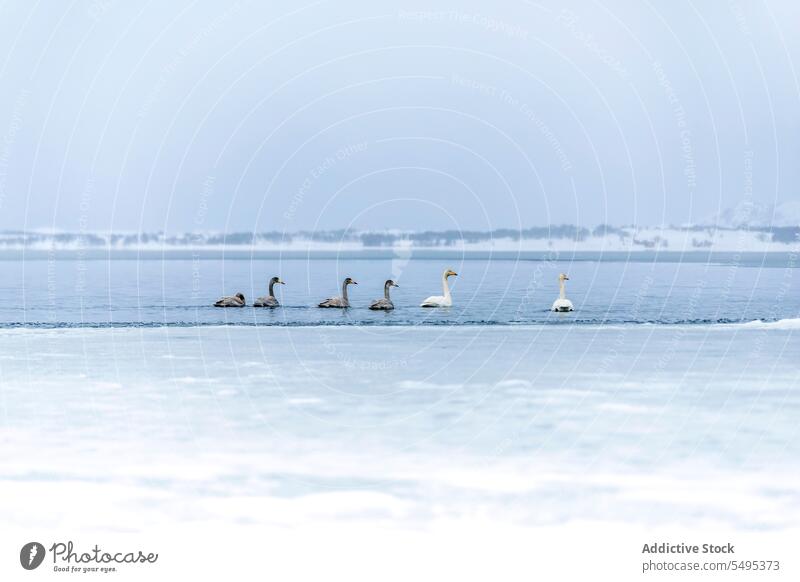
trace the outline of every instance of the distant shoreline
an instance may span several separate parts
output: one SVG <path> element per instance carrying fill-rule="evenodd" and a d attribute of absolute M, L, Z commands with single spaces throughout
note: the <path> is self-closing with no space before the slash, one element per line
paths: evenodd
<path fill-rule="evenodd" d="M 548 262 L 619 262 L 654 263 L 687 263 L 736 265 L 746 267 L 776 267 L 799 268 L 800 264 L 796 253 L 785 251 L 739 252 L 723 251 L 653 251 L 649 250 L 625 251 L 502 251 L 438 249 L 418 249 L 400 254 L 390 249 L 362 249 L 335 251 L 325 250 L 247 250 L 239 248 L 225 250 L 217 249 L 103 249 L 94 248 L 85 250 L 65 249 L 0 249 L 0 261 L 56 261 L 151 260 L 184 261 L 199 260 L 281 260 L 285 261 L 326 260 L 391 260 L 400 257 L 407 260 L 481 260 Z"/>
<path fill-rule="evenodd" d="M 0 253 L 18 252 L 75 253 L 80 255 L 134 252 L 138 254 L 184 252 L 233 256 L 238 252 L 250 256 L 289 256 L 293 254 L 326 253 L 338 256 L 344 253 L 371 253 L 375 256 L 417 256 L 421 253 L 443 253 L 447 256 L 476 255 L 495 256 L 499 253 L 547 253 L 551 255 L 618 252 L 627 254 L 654 253 L 800 253 L 800 226 L 766 227 L 681 226 L 653 227 L 602 225 L 592 228 L 569 225 L 551 225 L 544 227 L 482 231 L 457 230 L 412 232 L 400 231 L 358 231 L 342 230 L 283 232 L 183 233 L 169 234 L 161 232 L 139 233 L 0 231 Z"/>

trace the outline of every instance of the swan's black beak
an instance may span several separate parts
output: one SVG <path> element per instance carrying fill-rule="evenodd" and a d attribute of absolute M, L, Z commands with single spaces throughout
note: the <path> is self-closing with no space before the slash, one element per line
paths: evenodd
<path fill-rule="evenodd" d="M 285 282 L 281 280 L 282 281 L 278 281 L 279 284 L 285 285 Z"/>
<path fill-rule="evenodd" d="M 352 281 L 352 284 L 358 285 L 358 283 L 356 281 Z"/>

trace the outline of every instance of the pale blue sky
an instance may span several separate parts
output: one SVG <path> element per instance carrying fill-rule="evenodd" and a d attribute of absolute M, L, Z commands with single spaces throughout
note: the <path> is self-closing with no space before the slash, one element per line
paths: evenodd
<path fill-rule="evenodd" d="M 12 0 L 0 4 L 0 229 L 129 230 L 290 230 L 320 228 L 482 229 L 562 223 L 653 224 L 699 222 L 743 200 L 771 203 L 797 199 L 800 176 L 800 51 L 796 32 L 800 9 L 794 1 L 744 2 L 446 2 L 353 2 L 119 2 L 101 0 L 49 3 Z"/>

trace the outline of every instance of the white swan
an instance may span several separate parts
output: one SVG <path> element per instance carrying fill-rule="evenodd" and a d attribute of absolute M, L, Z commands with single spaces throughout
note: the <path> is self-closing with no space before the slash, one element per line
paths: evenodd
<path fill-rule="evenodd" d="M 453 271 L 448 269 L 442 274 L 443 296 L 433 296 L 429 297 L 422 302 L 420 306 L 423 307 L 448 307 L 452 306 L 452 300 L 447 279 L 451 276 L 459 276 Z"/>
<path fill-rule="evenodd" d="M 569 312 L 573 311 L 573 305 L 571 301 L 566 298 L 565 289 L 565 281 L 570 280 L 567 275 L 562 273 L 559 276 L 560 294 L 558 299 L 553 304 L 550 311 L 559 312 Z"/>

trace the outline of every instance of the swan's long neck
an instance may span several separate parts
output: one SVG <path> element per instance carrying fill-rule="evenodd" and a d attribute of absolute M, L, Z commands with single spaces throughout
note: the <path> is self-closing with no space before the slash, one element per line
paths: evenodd
<path fill-rule="evenodd" d="M 274 287 L 275 281 L 271 280 L 269 284 L 269 293 L 268 291 L 269 296 L 274 296 Z"/>
<path fill-rule="evenodd" d="M 565 284 L 564 280 L 560 280 L 560 296 L 559 294 L 560 299 L 566 299 L 565 288 Z"/>
<path fill-rule="evenodd" d="M 451 295 L 448 282 L 448 278 L 446 274 L 443 274 L 442 279 L 443 290 L 443 294 L 445 298 L 449 298 Z"/>
<path fill-rule="evenodd" d="M 390 300 L 390 293 L 389 288 L 390 290 L 390 284 L 388 283 L 386 283 L 384 289 L 384 295 L 386 300 Z"/>
<path fill-rule="evenodd" d="M 348 285 L 347 282 L 343 282 L 342 289 L 342 296 L 345 301 L 349 301 L 348 298 L 348 294 L 347 289 Z"/>

